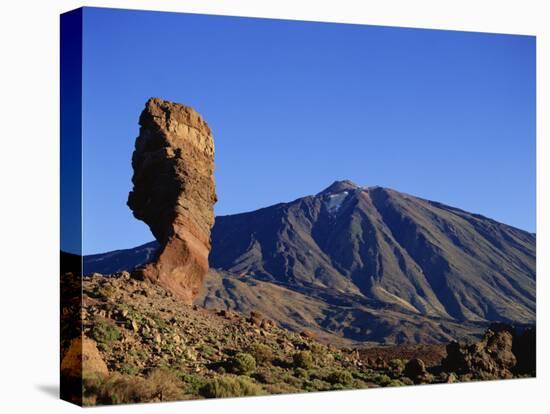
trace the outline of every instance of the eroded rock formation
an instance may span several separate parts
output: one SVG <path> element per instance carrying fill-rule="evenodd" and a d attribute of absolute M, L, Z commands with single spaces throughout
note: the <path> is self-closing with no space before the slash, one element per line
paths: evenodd
<path fill-rule="evenodd" d="M 214 143 L 210 128 L 200 115 L 190 107 L 156 98 L 147 100 L 146 106 L 140 117 L 140 133 L 136 140 L 132 161 L 134 173 L 132 180 L 134 187 L 129 195 L 128 204 L 135 217 L 146 223 L 161 246 L 156 260 L 137 270 L 137 274 L 165 287 L 186 303 L 190 303 L 199 292 L 208 269 L 208 257 L 210 250 L 210 231 L 214 221 L 213 205 L 217 201 L 214 180 Z"/>
<path fill-rule="evenodd" d="M 484 378 L 488 376 L 496 378 L 513 378 L 513 370 L 517 363 L 517 358 L 513 351 L 514 332 L 512 328 L 506 325 L 494 324 L 489 328 L 480 342 L 469 344 L 463 344 L 456 342 L 452 342 L 447 345 L 447 357 L 442 360 L 442 367 L 444 371 L 460 374 L 472 374 L 477 378 Z"/>

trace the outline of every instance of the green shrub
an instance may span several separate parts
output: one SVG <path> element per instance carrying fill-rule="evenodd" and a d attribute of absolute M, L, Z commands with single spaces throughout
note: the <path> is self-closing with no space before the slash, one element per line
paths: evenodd
<path fill-rule="evenodd" d="M 264 384 L 272 384 L 276 383 L 278 378 L 277 377 L 272 371 L 262 371 L 254 373 L 253 378 L 257 381 Z"/>
<path fill-rule="evenodd" d="M 207 359 L 211 359 L 216 353 L 217 352 L 216 349 L 211 346 L 204 344 L 198 348 L 199 353 L 205 358 Z"/>
<path fill-rule="evenodd" d="M 299 368 L 308 369 L 312 368 L 313 364 L 313 359 L 312 355 L 310 351 L 299 351 L 293 355 L 293 358 L 294 366 Z"/>
<path fill-rule="evenodd" d="M 404 360 L 400 359 L 393 359 L 387 364 L 389 365 L 389 369 L 392 375 L 392 376 L 397 377 L 401 376 L 405 368 L 406 363 Z"/>
<path fill-rule="evenodd" d="M 334 372 L 330 373 L 326 379 L 329 383 L 334 384 L 350 385 L 353 381 L 353 377 L 351 373 L 347 371 L 332 371 Z"/>
<path fill-rule="evenodd" d="M 294 371 L 296 377 L 304 379 L 308 379 L 309 377 L 309 373 L 306 369 L 298 367 Z"/>
<path fill-rule="evenodd" d="M 313 342 L 310 346 L 311 352 L 316 355 L 323 355 L 323 354 L 327 353 L 328 350 L 327 347 L 317 342 Z"/>
<path fill-rule="evenodd" d="M 311 380 L 306 382 L 304 385 L 304 389 L 309 392 L 316 391 L 323 391 L 328 390 L 330 389 L 330 385 L 328 383 L 317 378 Z"/>
<path fill-rule="evenodd" d="M 124 374 L 134 375 L 138 373 L 139 372 L 139 368 L 133 364 L 129 363 L 123 363 L 120 368 L 119 372 L 120 372 Z"/>
<path fill-rule="evenodd" d="M 181 373 L 180 378 L 185 384 L 187 390 L 189 394 L 200 395 L 200 390 L 206 383 L 206 379 L 200 375 L 185 373 Z"/>
<path fill-rule="evenodd" d="M 271 363 L 273 357 L 273 353 L 270 347 L 266 345 L 262 344 L 254 344 L 247 350 L 255 359 L 258 364 L 266 364 Z"/>
<path fill-rule="evenodd" d="M 407 377 L 402 377 L 398 379 L 405 385 L 414 385 L 414 381 Z"/>
<path fill-rule="evenodd" d="M 261 395 L 263 392 L 261 387 L 253 382 L 248 377 L 226 375 L 214 378 L 206 383 L 199 391 L 201 395 L 207 398 L 222 398 L 231 397 L 248 396 Z"/>
<path fill-rule="evenodd" d="M 287 394 L 292 393 L 303 392 L 302 388 L 297 388 L 285 383 L 278 383 L 276 384 L 270 384 L 266 386 L 266 391 L 270 394 Z"/>
<path fill-rule="evenodd" d="M 94 374 L 87 374 L 82 377 L 82 404 L 85 406 L 93 406 L 97 404 L 97 399 L 101 389 L 102 384 L 105 379 L 102 375 Z"/>
<path fill-rule="evenodd" d="M 102 286 L 96 286 L 93 291 L 94 295 L 97 297 L 109 298 L 109 297 L 113 296 L 116 291 L 116 290 L 113 286 L 109 285 L 106 285 Z"/>
<path fill-rule="evenodd" d="M 253 372 L 256 368 L 256 361 L 253 356 L 247 353 L 238 353 L 230 362 L 231 371 L 237 374 L 247 374 Z"/>
<path fill-rule="evenodd" d="M 97 405 L 114 404 L 122 404 L 137 403 L 149 401 L 151 396 L 147 389 L 146 380 L 140 377 L 123 375 L 116 373 L 112 375 L 97 388 Z"/>
<path fill-rule="evenodd" d="M 303 381 L 303 380 L 298 378 L 287 372 L 282 375 L 279 382 L 281 382 L 291 386 L 301 388 Z"/>
<path fill-rule="evenodd" d="M 152 398 L 157 399 L 160 401 L 172 401 L 180 399 L 183 393 L 182 388 L 183 385 L 174 373 L 168 369 L 164 368 L 157 368 L 152 371 L 147 378 L 145 385 Z"/>
<path fill-rule="evenodd" d="M 154 369 L 147 378 L 131 375 L 125 375 L 116 373 L 104 378 L 96 376 L 83 378 L 83 393 L 86 401 L 86 405 L 99 405 L 120 404 L 139 403 L 155 401 L 171 401 L 181 399 L 183 395 L 182 388 L 183 384 L 172 372 L 166 369 Z"/>
<path fill-rule="evenodd" d="M 114 325 L 110 323 L 96 320 L 93 325 L 91 331 L 91 337 L 99 343 L 105 344 L 109 344 L 113 341 L 120 339 L 121 333 L 119 329 Z"/>
<path fill-rule="evenodd" d="M 391 383 L 392 380 L 391 379 L 388 375 L 384 374 L 380 374 L 373 378 L 373 382 L 379 385 L 384 387 Z"/>

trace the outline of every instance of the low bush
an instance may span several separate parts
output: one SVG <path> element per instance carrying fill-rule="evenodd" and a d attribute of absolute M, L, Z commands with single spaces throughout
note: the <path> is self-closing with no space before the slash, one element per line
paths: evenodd
<path fill-rule="evenodd" d="M 129 376 L 115 373 L 108 378 L 103 382 L 96 389 L 97 394 L 96 399 L 98 405 L 119 404 L 124 404 L 146 402 L 150 400 L 151 396 L 145 383 L 146 379 L 136 376 Z"/>
<path fill-rule="evenodd" d="M 328 351 L 327 348 L 319 343 L 315 342 L 313 342 L 310 347 L 312 353 L 317 356 L 324 356 L 327 352 Z"/>
<path fill-rule="evenodd" d="M 99 343 L 104 344 L 109 344 L 113 341 L 120 339 L 121 333 L 119 329 L 113 324 L 107 322 L 101 321 L 96 320 L 93 325 L 90 333 L 91 337 Z"/>
<path fill-rule="evenodd" d="M 297 378 L 308 379 L 309 377 L 309 372 L 305 369 L 299 367 L 294 370 L 294 373 Z"/>
<path fill-rule="evenodd" d="M 399 380 L 396 379 L 392 380 L 385 386 L 390 387 L 395 387 L 404 386 L 407 384 Z"/>
<path fill-rule="evenodd" d="M 219 377 L 214 378 L 206 383 L 199 391 L 201 395 L 207 398 L 221 398 L 259 395 L 263 394 L 262 388 L 257 384 L 256 384 L 249 378 L 241 376 L 224 375 Z"/>
<path fill-rule="evenodd" d="M 198 351 L 201 356 L 206 359 L 211 359 L 217 353 L 216 349 L 209 345 L 204 344 L 198 348 Z"/>
<path fill-rule="evenodd" d="M 312 355 L 310 351 L 299 351 L 293 355 L 293 358 L 294 366 L 298 368 L 309 369 L 313 367 L 313 359 Z"/>
<path fill-rule="evenodd" d="M 405 385 L 414 385 L 414 383 L 410 378 L 406 377 L 402 377 L 398 379 L 401 382 Z"/>
<path fill-rule="evenodd" d="M 304 389 L 309 392 L 316 391 L 323 391 L 331 389 L 330 384 L 317 378 L 314 378 L 304 384 Z"/>
<path fill-rule="evenodd" d="M 100 298 L 109 298 L 113 296 L 116 291 L 116 290 L 113 286 L 107 285 L 103 285 L 105 286 L 96 286 L 93 292 L 94 296 Z"/>
<path fill-rule="evenodd" d="M 139 368 L 135 365 L 130 363 L 123 363 L 120 368 L 119 372 L 123 374 L 134 375 L 138 373 L 139 372 Z"/>
<path fill-rule="evenodd" d="M 152 398 L 161 401 L 172 401 L 180 399 L 183 393 L 182 389 L 183 385 L 174 373 L 168 369 L 164 368 L 157 368 L 152 371 L 147 378 L 146 382 L 146 386 Z"/>
<path fill-rule="evenodd" d="M 404 360 L 400 359 L 392 359 L 388 364 L 389 369 L 393 377 L 396 378 L 400 377 L 402 375 L 405 368 L 406 363 Z"/>
<path fill-rule="evenodd" d="M 376 384 L 384 387 L 391 383 L 392 380 L 391 379 L 388 375 L 384 374 L 379 374 L 373 378 L 373 382 L 376 383 Z"/>
<path fill-rule="evenodd" d="M 266 389 L 267 393 L 272 394 L 287 394 L 292 393 L 303 392 L 303 390 L 299 388 L 294 387 L 289 384 L 283 383 L 279 383 L 275 384 L 270 384 L 266 386 Z"/>
<path fill-rule="evenodd" d="M 171 401 L 180 399 L 183 395 L 183 385 L 179 379 L 170 371 L 166 369 L 155 369 L 145 378 L 138 376 L 115 373 L 107 377 L 90 376 L 83 379 L 83 392 L 85 399 L 86 405 L 101 405 L 120 404 L 139 403 L 155 401 Z"/>
<path fill-rule="evenodd" d="M 273 353 L 270 347 L 266 345 L 257 343 L 259 344 L 254 344 L 249 347 L 248 351 L 255 359 L 258 364 L 266 364 L 270 363 L 273 359 Z"/>
<path fill-rule="evenodd" d="M 248 374 L 252 372 L 256 369 L 256 361 L 253 356 L 247 353 L 237 353 L 234 358 L 230 360 L 229 365 L 230 371 L 236 374 L 242 374 L 240 375 Z"/>
<path fill-rule="evenodd" d="M 264 384 L 273 384 L 278 381 L 277 380 L 276 376 L 270 371 L 260 371 L 262 372 L 257 372 L 253 374 L 253 378 L 257 381 Z"/>
<path fill-rule="evenodd" d="M 330 373 L 326 379 L 326 381 L 332 384 L 350 385 L 353 381 L 353 377 L 351 373 L 347 371 L 332 371 L 334 372 Z"/>
<path fill-rule="evenodd" d="M 199 375 L 187 373 L 179 373 L 179 377 L 185 385 L 186 391 L 190 394 L 196 395 L 200 395 L 200 389 L 206 384 L 207 380 L 203 377 Z"/>

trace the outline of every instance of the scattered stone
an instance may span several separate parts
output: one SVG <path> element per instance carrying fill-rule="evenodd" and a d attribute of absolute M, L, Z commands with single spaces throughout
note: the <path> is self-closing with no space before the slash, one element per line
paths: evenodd
<path fill-rule="evenodd" d="M 260 325 L 261 327 L 262 320 L 259 318 L 251 316 L 251 317 L 246 320 L 251 324 L 259 327 Z"/>
<path fill-rule="evenodd" d="M 300 336 L 301 336 L 305 338 L 311 339 L 315 339 L 315 335 L 311 331 L 307 330 L 304 330 L 300 332 Z"/>
<path fill-rule="evenodd" d="M 388 364 L 387 363 L 382 357 L 378 357 L 374 362 L 374 367 L 377 369 L 386 369 L 388 368 Z"/>
<path fill-rule="evenodd" d="M 262 313 L 261 315 L 259 312 L 251 311 L 250 313 L 250 317 L 252 318 L 259 319 L 263 319 Z"/>
<path fill-rule="evenodd" d="M 275 325 L 273 321 L 268 319 L 263 319 L 260 326 L 263 329 L 268 329 L 274 327 Z"/>

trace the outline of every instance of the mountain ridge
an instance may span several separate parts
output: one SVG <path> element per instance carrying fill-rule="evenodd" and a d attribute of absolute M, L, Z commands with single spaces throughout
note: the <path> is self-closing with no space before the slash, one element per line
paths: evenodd
<path fill-rule="evenodd" d="M 212 270 L 198 303 L 211 307 L 223 307 L 247 311 L 258 308 L 291 329 L 309 329 L 329 340 L 399 343 L 440 342 L 459 336 L 477 336 L 489 322 L 532 323 L 535 318 L 535 235 L 477 214 L 379 186 L 361 187 L 345 179 L 335 182 L 319 193 L 245 213 L 217 217 L 212 233 L 212 250 L 209 259 Z M 264 293 L 261 299 L 254 294 L 253 284 L 260 285 Z M 299 302 L 301 307 L 299 312 L 293 309 Z"/>

